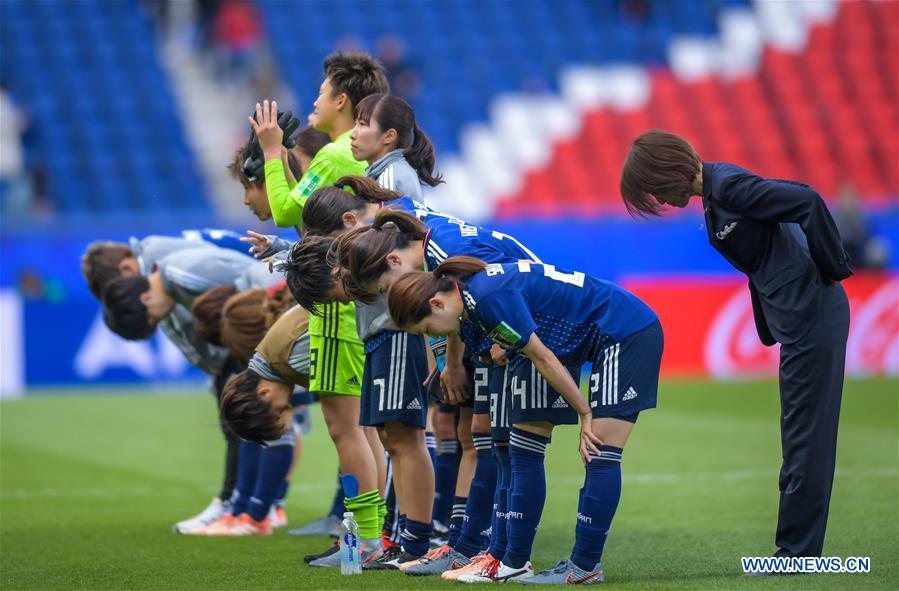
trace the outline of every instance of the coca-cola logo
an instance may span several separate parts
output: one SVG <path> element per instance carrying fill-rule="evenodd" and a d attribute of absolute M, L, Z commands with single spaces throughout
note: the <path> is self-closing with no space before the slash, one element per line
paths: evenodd
<path fill-rule="evenodd" d="M 868 279 L 846 283 L 850 304 L 850 329 L 846 357 L 846 374 L 855 376 L 899 374 L 899 279 L 876 280 Z M 714 378 L 745 378 L 776 375 L 779 362 L 779 344 L 769 348 L 761 344 L 757 334 L 748 290 L 741 286 L 733 291 L 714 316 L 704 340 L 703 359 L 706 371 Z"/>
<path fill-rule="evenodd" d="M 846 365 L 847 373 L 855 375 L 899 375 L 899 280 L 894 278 L 885 282 L 867 297 L 850 295 L 850 307 L 851 311 L 850 332 L 847 346 Z"/>
<path fill-rule="evenodd" d="M 779 361 L 779 344 L 769 348 L 761 344 L 756 330 L 749 293 L 747 289 L 741 286 L 727 299 L 713 319 L 705 339 L 704 358 L 706 369 L 711 376 L 717 378 L 728 378 L 765 376 L 776 373 Z"/>

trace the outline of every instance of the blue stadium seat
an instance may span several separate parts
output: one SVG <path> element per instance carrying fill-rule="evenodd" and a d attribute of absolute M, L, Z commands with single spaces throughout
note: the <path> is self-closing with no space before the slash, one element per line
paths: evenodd
<path fill-rule="evenodd" d="M 409 66 L 418 67 L 424 92 L 412 100 L 420 126 L 428 132 L 440 153 L 456 152 L 459 130 L 468 122 L 486 119 L 486 109 L 492 97 L 502 92 L 518 92 L 541 85 L 550 90 L 557 90 L 560 71 L 569 64 L 634 62 L 653 65 L 665 62 L 667 42 L 676 34 L 714 35 L 718 13 L 729 6 L 749 4 L 749 0 L 711 0 L 704 3 L 668 0 L 647 0 L 644 16 L 627 16 L 627 7 L 622 0 L 528 0 L 417 1 L 413 0 L 308 0 L 304 2 L 283 2 L 276 0 L 255 0 L 263 16 L 281 70 L 305 109 L 310 106 L 317 94 L 321 60 L 345 38 L 358 38 L 365 49 L 374 50 L 381 34 L 398 34 L 406 44 Z"/>
<path fill-rule="evenodd" d="M 3 76 L 15 99 L 31 111 L 35 136 L 33 160 L 53 163 L 48 182 L 50 196 L 60 212 L 108 212 L 151 209 L 156 202 L 173 211 L 208 208 L 204 187 L 194 169 L 196 161 L 187 148 L 169 87 L 158 61 L 153 28 L 137 0 L 59 2 L 48 0 L 5 0 L 0 3 L 0 53 L 4 57 Z M 157 174 L 156 161 L 173 153 L 179 154 L 180 165 L 195 181 L 190 185 L 147 179 L 148 189 L 134 190 L 135 179 Z M 164 194 L 163 200 L 150 196 Z"/>

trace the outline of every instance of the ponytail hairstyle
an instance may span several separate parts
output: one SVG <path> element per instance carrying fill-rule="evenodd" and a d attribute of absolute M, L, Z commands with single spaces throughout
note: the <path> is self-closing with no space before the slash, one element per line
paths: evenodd
<path fill-rule="evenodd" d="M 246 364 L 253 355 L 255 350 L 266 334 L 268 330 L 283 313 L 296 304 L 286 287 L 285 282 L 268 289 L 252 289 L 237 293 L 228 299 L 221 312 L 220 336 L 222 344 L 236 360 Z"/>
<path fill-rule="evenodd" d="M 486 262 L 473 257 L 459 256 L 447 259 L 432 272 L 417 271 L 405 274 L 392 285 L 388 293 L 388 311 L 395 324 L 400 328 L 416 324 L 431 314 L 430 300 L 435 294 L 452 290 L 460 285 L 465 279 L 486 269 Z"/>
<path fill-rule="evenodd" d="M 370 178 L 361 176 L 343 176 L 334 185 L 316 189 L 310 196 L 303 210 L 303 226 L 307 235 L 328 236 L 344 229 L 343 213 L 363 211 L 369 204 L 390 201 L 401 197 L 400 193 L 380 187 L 377 182 Z"/>
<path fill-rule="evenodd" d="M 378 211 L 372 225 L 354 229 L 341 237 L 338 242 L 337 251 L 337 263 L 340 268 L 344 289 L 352 299 L 365 303 L 372 303 L 377 297 L 364 290 L 362 286 L 368 283 L 377 281 L 381 275 L 388 271 L 387 255 L 395 250 L 406 248 L 411 242 L 424 240 L 429 229 L 419 220 L 410 214 L 390 208 L 385 208 Z"/>
<path fill-rule="evenodd" d="M 221 346 L 221 327 L 223 316 L 223 311 L 229 298 L 237 294 L 238 290 L 234 285 L 220 285 L 206 290 L 195 299 L 191 307 L 194 327 L 198 335 L 207 343 L 217 346 Z"/>
<path fill-rule="evenodd" d="M 373 94 L 364 98 L 356 107 L 355 118 L 368 126 L 373 118 L 382 132 L 394 129 L 397 134 L 397 149 L 403 150 L 404 157 L 416 172 L 421 182 L 433 187 L 444 182 L 441 175 L 434 173 L 436 158 L 434 148 L 428 137 L 416 124 L 414 112 L 409 104 L 400 96 L 388 94 Z"/>

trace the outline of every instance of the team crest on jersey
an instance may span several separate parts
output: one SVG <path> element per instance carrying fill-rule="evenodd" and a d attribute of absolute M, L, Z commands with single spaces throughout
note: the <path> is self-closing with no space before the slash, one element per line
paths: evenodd
<path fill-rule="evenodd" d="M 503 268 L 501 264 L 494 263 L 486 265 L 485 271 L 488 276 L 494 276 L 499 274 L 503 274 L 504 272 Z"/>
<path fill-rule="evenodd" d="M 521 339 L 521 335 L 506 323 L 502 322 L 487 335 L 489 339 L 506 348 L 513 348 Z"/>

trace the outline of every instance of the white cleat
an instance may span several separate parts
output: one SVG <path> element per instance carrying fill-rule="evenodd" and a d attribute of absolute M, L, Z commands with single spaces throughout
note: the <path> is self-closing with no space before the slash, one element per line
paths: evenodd
<path fill-rule="evenodd" d="M 534 576 L 534 571 L 531 562 L 527 561 L 523 567 L 519 568 L 514 568 L 499 562 L 488 564 L 478 573 L 460 576 L 456 581 L 464 583 L 496 583 L 519 582 Z"/>
<path fill-rule="evenodd" d="M 173 526 L 173 530 L 177 533 L 187 535 L 205 535 L 201 530 L 218 520 L 229 511 L 229 507 L 218 498 L 213 498 L 209 505 L 199 514 L 195 516 L 177 523 Z"/>

